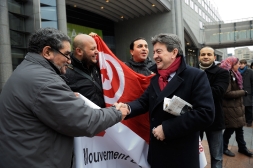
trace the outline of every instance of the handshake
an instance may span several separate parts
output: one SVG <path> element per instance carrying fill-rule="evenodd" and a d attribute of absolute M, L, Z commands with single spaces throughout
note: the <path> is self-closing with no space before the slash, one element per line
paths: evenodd
<path fill-rule="evenodd" d="M 121 111 L 122 115 L 122 119 L 123 121 L 125 117 L 129 114 L 130 114 L 130 110 L 128 105 L 124 103 L 120 102 L 121 103 L 114 103 L 113 107 L 117 108 L 116 109 Z"/>

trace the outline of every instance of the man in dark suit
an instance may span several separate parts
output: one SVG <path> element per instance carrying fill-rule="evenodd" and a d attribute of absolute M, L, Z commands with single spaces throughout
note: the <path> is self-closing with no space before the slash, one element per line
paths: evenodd
<path fill-rule="evenodd" d="M 213 124 L 209 127 L 201 132 L 202 139 L 203 135 L 203 132 L 205 132 L 209 146 L 209 148 L 211 159 L 211 168 L 222 168 L 223 148 L 223 136 L 222 131 L 225 127 L 224 122 L 224 114 L 222 108 L 222 99 L 223 95 L 226 91 L 229 84 L 229 73 L 228 71 L 217 66 L 215 63 L 216 55 L 215 57 L 214 49 L 210 47 L 204 47 L 200 50 L 199 61 L 199 65 L 200 69 L 206 72 L 212 91 L 215 107 L 215 118 Z M 230 151 L 224 151 L 225 154 L 229 152 Z"/>
<path fill-rule="evenodd" d="M 241 74 L 243 78 L 243 89 L 248 93 L 247 95 L 243 97 L 243 103 L 245 107 L 245 117 L 248 128 L 252 126 L 252 101 L 253 83 L 253 71 L 251 69 L 247 68 L 247 61 L 245 59 L 241 59 L 243 60 L 240 60 L 240 66 L 238 70 Z"/>
<path fill-rule="evenodd" d="M 130 118 L 144 113 L 149 111 L 150 121 L 150 139 L 148 155 L 148 161 L 151 167 L 168 168 L 168 167 L 179 168 L 196 168 L 200 167 L 199 160 L 199 131 L 210 126 L 214 118 L 214 106 L 211 89 L 205 73 L 199 69 L 186 65 L 183 57 L 183 53 L 180 40 L 175 34 L 159 34 L 152 38 L 154 58 L 156 65 L 152 71 L 157 74 L 152 78 L 149 86 L 142 96 L 137 100 L 127 103 L 132 112 L 126 118 Z M 192 105 L 192 109 L 180 116 L 176 116 L 164 111 L 163 108 L 164 97 L 171 98 L 175 95 L 179 97 Z"/>

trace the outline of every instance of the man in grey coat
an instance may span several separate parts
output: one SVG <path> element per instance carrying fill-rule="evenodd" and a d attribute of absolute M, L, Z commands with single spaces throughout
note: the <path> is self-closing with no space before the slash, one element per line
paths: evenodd
<path fill-rule="evenodd" d="M 247 61 L 245 59 L 241 59 L 243 60 L 240 60 L 240 66 L 238 70 L 241 74 L 243 78 L 243 89 L 248 93 L 247 95 L 243 97 L 243 103 L 245 107 L 245 117 L 248 128 L 252 126 L 252 101 L 253 83 L 253 71 L 251 69 L 247 68 Z"/>
<path fill-rule="evenodd" d="M 70 56 L 70 38 L 58 30 L 51 28 L 42 28 L 35 32 L 31 37 L 29 41 L 28 52 L 23 61 L 12 74 L 5 85 L 0 96 L 0 168 L 41 168 L 52 167 L 67 168 L 71 167 L 71 161 L 73 146 L 73 138 L 77 136 L 87 136 L 91 137 L 111 126 L 121 121 L 129 112 L 126 108 L 118 108 L 113 107 L 98 109 L 93 109 L 86 105 L 86 103 L 73 92 L 60 76 L 66 72 L 67 65 L 71 63 Z"/>

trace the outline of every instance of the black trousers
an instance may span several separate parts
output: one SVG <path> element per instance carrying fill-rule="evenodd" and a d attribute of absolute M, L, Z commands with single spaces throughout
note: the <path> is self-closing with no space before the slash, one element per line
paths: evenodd
<path fill-rule="evenodd" d="M 247 149 L 245 140 L 244 139 L 244 134 L 243 127 L 238 127 L 240 128 L 226 128 L 223 134 L 223 150 L 226 151 L 224 150 L 228 149 L 229 140 L 232 134 L 235 132 L 235 135 L 238 146 L 238 149 L 243 150 Z"/>
<path fill-rule="evenodd" d="M 252 106 L 245 106 L 245 115 L 246 123 L 251 124 L 252 122 Z"/>

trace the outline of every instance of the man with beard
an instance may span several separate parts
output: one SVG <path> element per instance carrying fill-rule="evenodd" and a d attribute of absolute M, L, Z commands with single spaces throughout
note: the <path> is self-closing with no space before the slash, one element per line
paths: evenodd
<path fill-rule="evenodd" d="M 114 107 L 98 109 L 89 108 L 81 98 L 77 97 L 65 82 L 59 75 L 66 72 L 67 65 L 71 63 L 70 56 L 71 49 L 70 44 L 70 38 L 66 35 L 58 30 L 53 28 L 41 28 L 32 35 L 29 41 L 28 52 L 21 64 L 16 68 L 6 83 L 0 95 L 0 167 L 3 168 L 44 168 L 48 167 L 61 168 L 71 168 L 71 162 L 74 137 L 81 136 L 86 136 L 91 137 L 119 122 L 126 116 L 129 111 L 125 108 L 118 110 Z"/>
<path fill-rule="evenodd" d="M 126 65 L 136 72 L 142 74 L 146 76 L 151 75 L 153 72 L 148 69 L 153 65 L 154 65 L 148 56 L 149 52 L 148 45 L 145 39 L 141 37 L 140 37 L 133 40 L 130 45 L 130 53 L 132 56 L 132 58 L 127 62 L 125 62 Z"/>
<path fill-rule="evenodd" d="M 84 34 L 79 34 L 74 38 L 73 43 L 73 54 L 71 54 L 71 61 L 72 65 L 68 66 L 67 73 L 65 74 L 66 80 L 72 91 L 81 93 L 84 96 L 100 107 L 102 108 L 105 107 L 105 103 L 103 95 L 102 85 L 100 72 L 99 68 L 97 64 L 97 60 L 98 54 L 97 45 L 95 41 L 90 35 Z"/>

